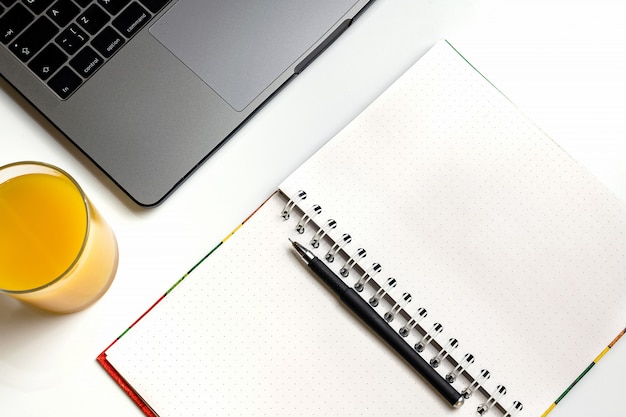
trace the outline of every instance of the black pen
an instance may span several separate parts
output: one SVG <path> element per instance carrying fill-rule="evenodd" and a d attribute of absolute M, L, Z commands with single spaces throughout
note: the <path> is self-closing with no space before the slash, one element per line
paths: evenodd
<path fill-rule="evenodd" d="M 297 252 L 315 274 L 319 278 L 337 295 L 342 302 L 403 358 L 453 407 L 460 407 L 464 400 L 463 396 L 434 369 L 410 346 L 392 328 L 356 291 L 351 288 L 307 248 L 297 242 L 291 241 L 293 246 Z"/>

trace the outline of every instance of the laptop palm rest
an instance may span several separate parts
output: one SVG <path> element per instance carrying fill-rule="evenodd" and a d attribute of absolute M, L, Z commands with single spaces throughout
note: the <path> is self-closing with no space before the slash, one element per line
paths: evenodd
<path fill-rule="evenodd" d="M 181 0 L 150 28 L 150 33 L 209 86 L 236 111 L 243 110 L 284 72 L 298 61 L 304 58 L 303 54 L 326 35 L 329 31 L 358 0 L 274 0 L 270 2 L 261 2 L 257 0 Z"/>

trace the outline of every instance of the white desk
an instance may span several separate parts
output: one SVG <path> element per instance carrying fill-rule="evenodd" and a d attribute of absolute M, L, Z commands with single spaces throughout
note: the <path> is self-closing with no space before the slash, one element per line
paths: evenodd
<path fill-rule="evenodd" d="M 0 165 L 17 160 L 42 160 L 61 166 L 75 176 L 117 233 L 121 256 L 116 280 L 106 296 L 84 312 L 65 316 L 48 316 L 23 307 L 9 298 L 0 297 L 0 415 L 5 416 L 141 416 L 140 412 L 96 363 L 94 358 L 209 250 L 249 214 L 296 167 L 361 110 L 440 37 L 448 38 L 474 65 L 554 139 L 626 202 L 626 29 L 623 23 L 624 9 L 612 0 L 580 2 L 539 0 L 521 2 L 489 0 L 380 0 L 343 36 L 263 110 L 159 208 L 147 210 L 136 207 L 4 82 L 0 82 Z M 618 388 L 626 371 L 626 341 L 614 348 L 555 409 L 551 416 L 626 416 Z"/>

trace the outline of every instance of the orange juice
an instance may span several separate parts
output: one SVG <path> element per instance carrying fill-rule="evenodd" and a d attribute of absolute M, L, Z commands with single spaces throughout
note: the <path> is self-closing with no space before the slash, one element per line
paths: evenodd
<path fill-rule="evenodd" d="M 82 309 L 100 297 L 110 285 L 117 267 L 117 245 L 113 233 L 87 199 L 74 181 L 61 171 L 46 165 L 34 165 L 26 170 L 25 164 L 14 164 L 0 169 L 5 171 L 18 168 L 15 175 L 8 179 L 0 178 L 0 291 L 45 310 L 64 313 Z"/>

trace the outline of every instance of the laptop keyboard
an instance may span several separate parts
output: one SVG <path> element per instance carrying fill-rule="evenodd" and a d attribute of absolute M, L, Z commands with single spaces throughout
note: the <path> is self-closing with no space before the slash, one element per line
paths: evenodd
<path fill-rule="evenodd" d="M 0 40 L 5 47 L 37 77 L 62 99 L 66 99 L 82 85 L 160 10 L 172 0 L 0 0 Z"/>

